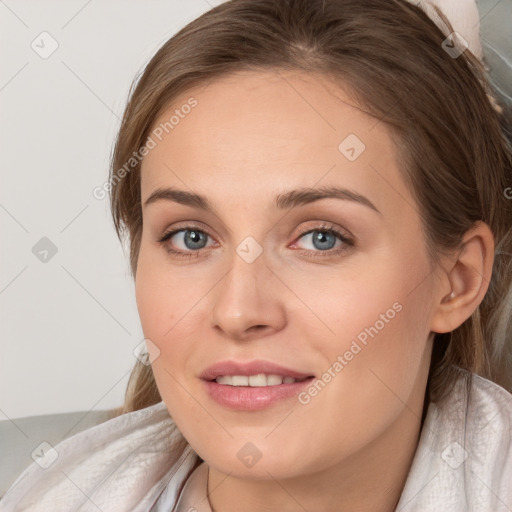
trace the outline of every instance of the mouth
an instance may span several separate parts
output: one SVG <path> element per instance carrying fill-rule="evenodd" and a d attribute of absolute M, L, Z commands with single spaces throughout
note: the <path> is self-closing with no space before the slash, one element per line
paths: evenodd
<path fill-rule="evenodd" d="M 266 360 L 239 361 L 229 360 L 220 361 L 205 369 L 199 376 L 202 380 L 213 381 L 227 385 L 252 386 L 279 385 L 283 383 L 292 383 L 313 376 L 311 373 L 285 367 L 279 364 Z M 215 379 L 221 378 L 220 382 Z"/>
<path fill-rule="evenodd" d="M 308 372 L 303 372 L 295 368 L 286 367 L 272 361 L 259 359 L 259 360 L 244 361 L 228 360 L 220 361 L 205 369 L 199 376 L 204 385 L 204 389 L 208 396 L 220 405 L 228 409 L 240 411 L 256 411 L 279 403 L 283 404 L 295 397 L 308 386 L 315 376 Z"/>
<path fill-rule="evenodd" d="M 297 378 L 276 374 L 269 374 L 259 373 L 261 374 L 247 375 L 220 375 L 208 380 L 208 382 L 214 382 L 218 384 L 235 387 L 268 387 L 299 383 L 312 380 L 314 377 L 313 375 L 301 378 Z"/>
<path fill-rule="evenodd" d="M 298 379 L 275 374 L 257 374 L 248 376 L 232 375 L 222 375 L 210 380 L 202 379 L 207 395 L 223 408 L 240 412 L 253 412 L 281 404 L 291 403 L 292 399 L 295 403 L 298 397 L 316 377 L 309 376 Z"/>

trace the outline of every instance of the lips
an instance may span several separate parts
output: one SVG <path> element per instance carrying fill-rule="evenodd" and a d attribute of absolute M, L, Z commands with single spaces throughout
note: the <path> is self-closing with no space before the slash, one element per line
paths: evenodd
<path fill-rule="evenodd" d="M 279 375 L 283 377 L 291 377 L 295 379 L 302 379 L 315 376 L 311 373 L 305 373 L 289 368 L 280 365 L 269 361 L 261 360 L 254 360 L 246 362 L 221 361 L 212 365 L 206 369 L 200 374 L 200 378 L 204 380 L 211 381 L 215 380 L 218 376 L 237 375 L 248 376 L 260 374 L 270 374 Z"/>

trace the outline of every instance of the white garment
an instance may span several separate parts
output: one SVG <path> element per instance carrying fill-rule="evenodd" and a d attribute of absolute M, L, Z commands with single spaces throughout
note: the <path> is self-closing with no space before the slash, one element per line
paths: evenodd
<path fill-rule="evenodd" d="M 212 512 L 212 510 L 207 495 L 209 467 L 204 460 L 192 473 L 186 482 L 175 508 L 172 512 Z"/>
<path fill-rule="evenodd" d="M 454 30 L 467 42 L 469 50 L 481 61 L 483 55 L 480 38 L 480 18 L 478 9 L 475 0 L 409 0 L 411 3 L 418 4 L 438 26 L 442 32 L 445 32 L 444 24 L 440 19 L 432 6 L 434 5 L 440 8 L 442 12 L 450 22 Z"/>
<path fill-rule="evenodd" d="M 160 402 L 154 406 L 118 417 L 68 438 L 55 447 L 59 457 L 46 470 L 34 463 L 21 474 L 0 502 L 0 512 L 90 512 L 174 512 L 188 478 L 202 461 L 177 429 L 164 404 Z M 512 395 L 496 384 L 473 374 L 473 385 L 469 400 L 462 376 L 445 402 L 438 404 L 430 403 L 410 471 L 396 510 L 402 512 L 510 512 L 512 508 Z M 206 472 L 197 471 L 202 477 L 194 490 L 198 503 L 206 494 Z M 208 501 L 203 501 L 204 511 L 209 509 Z M 39 464 L 45 464 L 44 457 Z"/>

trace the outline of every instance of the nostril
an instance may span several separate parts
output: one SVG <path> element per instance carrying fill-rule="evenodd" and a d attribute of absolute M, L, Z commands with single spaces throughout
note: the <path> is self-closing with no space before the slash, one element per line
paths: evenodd
<path fill-rule="evenodd" d="M 259 331 L 266 328 L 268 326 L 264 325 L 254 325 L 256 326 L 252 326 L 249 330 L 251 331 L 253 330 L 257 330 Z"/>

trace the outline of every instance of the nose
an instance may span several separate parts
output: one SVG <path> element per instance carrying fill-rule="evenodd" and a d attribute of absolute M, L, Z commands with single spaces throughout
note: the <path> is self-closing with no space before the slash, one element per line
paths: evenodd
<path fill-rule="evenodd" d="M 229 270 L 212 291 L 213 306 L 211 316 L 212 326 L 223 335 L 234 340 L 245 341 L 269 335 L 280 330 L 286 325 L 285 300 L 285 287 L 277 277 L 267 263 L 263 252 L 254 262 L 248 263 L 234 251 Z"/>

